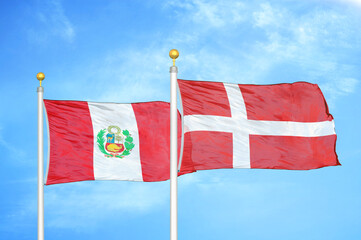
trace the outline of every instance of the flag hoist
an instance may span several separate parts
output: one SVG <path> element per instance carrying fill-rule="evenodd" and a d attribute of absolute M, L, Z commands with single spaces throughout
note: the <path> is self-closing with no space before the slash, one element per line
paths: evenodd
<path fill-rule="evenodd" d="M 173 60 L 173 66 L 170 67 L 170 81 L 171 85 L 170 100 L 170 122 L 171 120 L 170 129 L 170 240 L 177 240 L 177 177 L 178 173 L 177 154 L 177 77 L 178 69 L 175 65 L 175 59 L 179 56 L 179 52 L 175 49 L 169 51 L 169 55 Z"/>
<path fill-rule="evenodd" d="M 45 78 L 44 73 L 40 72 L 35 77 L 40 81 L 40 85 L 37 89 L 38 97 L 38 240 L 44 240 L 44 195 L 43 168 L 44 163 L 43 140 L 43 96 L 44 90 L 42 86 L 42 82 Z"/>

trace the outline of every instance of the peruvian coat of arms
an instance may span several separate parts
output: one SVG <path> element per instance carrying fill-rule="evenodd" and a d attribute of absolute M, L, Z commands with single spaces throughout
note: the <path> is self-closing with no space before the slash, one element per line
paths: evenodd
<path fill-rule="evenodd" d="M 118 126 L 112 125 L 106 129 L 102 129 L 98 132 L 97 137 L 97 144 L 100 151 L 107 157 L 111 157 L 122 158 L 131 154 L 131 152 L 135 145 L 133 142 L 133 138 L 128 130 L 121 130 Z"/>

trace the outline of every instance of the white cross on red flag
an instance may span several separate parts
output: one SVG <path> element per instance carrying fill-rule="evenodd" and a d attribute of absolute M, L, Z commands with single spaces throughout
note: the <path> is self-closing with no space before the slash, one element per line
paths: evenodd
<path fill-rule="evenodd" d="M 299 82 L 291 84 L 257 85 L 198 81 L 178 80 L 183 110 L 183 120 L 184 146 L 181 169 L 186 171 L 187 166 L 194 166 L 195 170 L 217 169 L 224 168 L 251 168 L 274 169 L 306 170 L 330 166 L 340 165 L 335 149 L 336 137 L 333 118 L 329 111 L 323 95 L 318 85 L 305 82 Z"/>

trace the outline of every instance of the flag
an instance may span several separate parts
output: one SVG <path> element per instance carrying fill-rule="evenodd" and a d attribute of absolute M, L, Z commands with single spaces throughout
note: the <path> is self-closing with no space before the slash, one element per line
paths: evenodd
<path fill-rule="evenodd" d="M 73 101 L 44 100 L 48 121 L 49 143 L 49 154 L 48 169 L 46 181 L 46 185 L 87 180 L 122 180 L 151 182 L 156 181 L 161 181 L 169 179 L 170 109 L 169 103 L 161 102 L 134 103 L 130 104 L 104 103 Z M 178 155 L 180 150 L 181 130 L 179 123 L 178 134 Z M 180 123 L 180 116 L 178 122 Z"/>
<path fill-rule="evenodd" d="M 227 168 L 250 168 L 303 170 L 319 168 L 329 166 L 340 165 L 335 150 L 336 136 L 333 118 L 329 111 L 325 100 L 321 91 L 317 85 L 304 82 L 289 84 L 261 85 L 247 85 L 213 82 L 178 80 L 183 110 L 184 138 L 184 148 L 182 162 L 185 171 L 191 162 L 196 170 Z"/>

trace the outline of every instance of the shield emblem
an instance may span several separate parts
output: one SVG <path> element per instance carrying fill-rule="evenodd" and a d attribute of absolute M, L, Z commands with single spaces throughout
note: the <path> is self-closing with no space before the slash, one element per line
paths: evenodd
<path fill-rule="evenodd" d="M 105 157 L 111 158 L 115 157 L 116 158 L 123 158 L 131 154 L 131 152 L 135 145 L 133 142 L 133 138 L 130 133 L 127 129 L 121 130 L 118 126 L 112 125 L 107 128 L 102 129 L 98 132 L 96 140 L 99 150 L 103 153 Z"/>
<path fill-rule="evenodd" d="M 109 143 L 107 142 L 105 146 L 105 148 L 108 152 L 115 153 L 120 153 L 124 151 L 125 150 L 124 145 L 125 144 L 119 143 Z"/>

